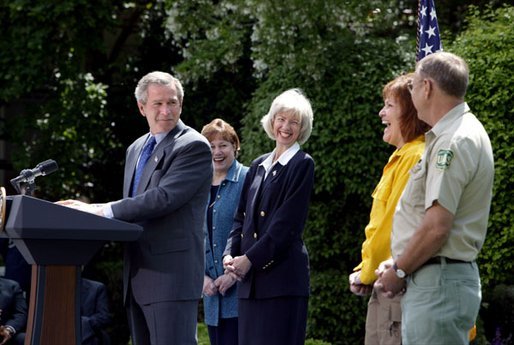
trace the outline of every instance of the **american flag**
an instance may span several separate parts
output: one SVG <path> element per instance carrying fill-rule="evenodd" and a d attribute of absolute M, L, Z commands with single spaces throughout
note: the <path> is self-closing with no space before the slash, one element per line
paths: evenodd
<path fill-rule="evenodd" d="M 442 44 L 440 38 L 440 33 L 438 25 L 434 0 L 419 0 L 418 9 L 418 21 L 417 44 L 417 57 L 416 61 L 419 61 L 427 55 L 443 50 Z"/>

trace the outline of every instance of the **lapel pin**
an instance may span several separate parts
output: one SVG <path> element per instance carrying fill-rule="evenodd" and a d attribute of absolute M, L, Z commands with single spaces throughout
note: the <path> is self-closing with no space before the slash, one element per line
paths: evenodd
<path fill-rule="evenodd" d="M 275 175 L 276 177 L 276 173 L 277 173 L 275 169 L 272 173 L 274 177 Z"/>

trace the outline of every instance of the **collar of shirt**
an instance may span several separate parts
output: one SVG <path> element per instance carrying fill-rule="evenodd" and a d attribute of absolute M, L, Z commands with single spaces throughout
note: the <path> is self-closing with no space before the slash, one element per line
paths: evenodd
<path fill-rule="evenodd" d="M 265 178 L 266 178 L 269 172 L 277 163 L 279 163 L 283 166 L 287 165 L 288 163 L 292 158 L 300 149 L 300 145 L 296 142 L 281 155 L 277 161 L 273 162 L 274 156 L 275 158 L 276 149 L 272 151 L 272 153 L 259 165 L 263 167 L 264 167 L 265 171 L 266 171 Z"/>
<path fill-rule="evenodd" d="M 169 131 L 168 132 L 158 133 L 152 136 L 154 136 L 156 140 L 156 146 L 168 135 Z M 147 139 L 148 140 L 152 134 L 150 133 Z"/>
<path fill-rule="evenodd" d="M 426 132 L 431 136 L 436 137 L 443 133 L 457 118 L 470 111 L 470 109 L 467 103 L 463 102 L 452 109 L 441 118 L 430 131 Z"/>
<path fill-rule="evenodd" d="M 224 180 L 237 183 L 238 182 L 240 173 L 242 168 L 242 164 L 237 161 L 235 158 L 231 165 Z"/>
<path fill-rule="evenodd" d="M 411 146 L 413 146 L 425 141 L 424 137 L 425 136 L 421 135 L 416 138 L 406 143 L 400 148 L 396 149 L 390 157 L 389 161 L 390 161 L 395 157 L 399 157 L 405 154 L 405 152 L 409 151 Z"/>
<path fill-rule="evenodd" d="M 148 141 L 149 141 L 152 136 L 155 138 L 156 142 L 156 143 L 152 152 L 153 153 L 158 144 L 168 135 L 169 131 L 168 132 L 158 133 L 154 135 L 152 135 L 151 131 L 147 136 L 147 137 L 142 147 L 144 148 L 144 147 Z M 136 163 L 136 167 L 139 162 L 140 157 L 141 159 L 142 149 Z"/>

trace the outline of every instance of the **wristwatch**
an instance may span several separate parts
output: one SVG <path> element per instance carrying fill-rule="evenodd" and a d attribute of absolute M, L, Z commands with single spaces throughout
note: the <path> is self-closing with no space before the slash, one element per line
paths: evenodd
<path fill-rule="evenodd" d="M 401 279 L 403 279 L 408 275 L 402 269 L 398 268 L 398 267 L 395 261 L 392 267 L 395 272 L 397 277 Z"/>

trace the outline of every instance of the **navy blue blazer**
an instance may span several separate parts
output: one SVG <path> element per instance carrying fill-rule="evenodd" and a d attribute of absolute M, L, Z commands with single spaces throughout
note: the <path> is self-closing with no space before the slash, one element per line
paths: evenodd
<path fill-rule="evenodd" d="M 0 301 L 1 319 L 0 324 L 5 326 L 8 325 L 13 327 L 17 333 L 25 332 L 27 321 L 27 308 L 26 299 L 20 286 L 17 282 L 4 278 L 0 278 Z"/>
<path fill-rule="evenodd" d="M 81 281 L 81 288 L 80 292 L 81 296 L 81 331 L 82 345 L 97 345 L 99 344 L 106 345 L 110 344 L 109 337 L 106 331 L 112 320 L 112 319 L 109 309 L 109 304 L 106 286 L 103 283 L 82 278 Z"/>
<path fill-rule="evenodd" d="M 310 197 L 314 181 L 314 162 L 311 156 L 299 150 L 284 167 L 278 162 L 263 182 L 265 171 L 260 165 L 271 153 L 264 155 L 253 161 L 246 177 L 233 226 L 224 255 L 238 256 L 246 254 L 253 266 L 238 287 L 238 298 L 269 298 L 283 296 L 308 296 L 310 288 L 309 281 L 309 264 L 308 253 L 303 241 L 302 237 L 307 216 Z"/>

